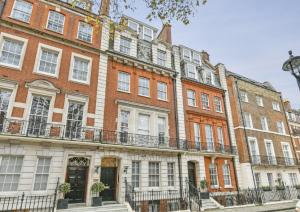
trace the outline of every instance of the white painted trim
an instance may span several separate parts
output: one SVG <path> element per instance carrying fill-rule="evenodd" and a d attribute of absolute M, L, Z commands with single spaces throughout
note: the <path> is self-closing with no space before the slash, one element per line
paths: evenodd
<path fill-rule="evenodd" d="M 273 134 L 280 135 L 288 137 L 290 137 L 290 135 L 286 134 L 282 134 L 277 132 L 271 131 L 267 131 L 259 129 L 252 128 L 242 127 L 244 126 L 237 126 L 239 127 L 234 127 L 235 131 L 237 129 L 244 129 L 245 128 L 246 130 L 250 130 L 260 132 L 269 133 Z"/>
<path fill-rule="evenodd" d="M 69 81 L 71 81 L 77 83 L 89 85 L 90 83 L 91 72 L 92 64 L 92 58 L 79 54 L 72 52 L 71 59 L 69 74 Z M 75 57 L 82 58 L 80 59 L 88 60 L 89 64 L 88 64 L 87 81 L 77 80 L 79 79 L 73 79 L 73 69 L 74 65 Z"/>
<path fill-rule="evenodd" d="M 273 141 L 269 139 L 264 139 L 265 147 L 266 150 L 266 154 L 267 156 L 276 157 L 275 151 L 274 148 Z M 272 155 L 268 155 L 267 152 L 267 143 L 270 143 L 271 145 L 271 147 Z"/>
<path fill-rule="evenodd" d="M 50 10 L 52 9 L 48 10 L 48 15 L 47 19 L 46 26 L 45 28 L 50 31 L 53 32 L 60 34 L 64 34 L 64 30 L 65 20 L 66 19 L 65 15 L 56 10 Z M 62 32 L 58 32 L 48 28 L 49 22 L 50 12 L 55 12 L 60 14 L 64 16 L 64 19 L 62 28 Z"/>
<path fill-rule="evenodd" d="M 21 70 L 23 65 L 24 57 L 25 55 L 28 42 L 28 39 L 27 39 L 13 35 L 7 33 L 1 32 L 0 35 L 0 55 L 2 54 L 4 39 L 4 38 L 8 38 L 14 40 L 16 40 L 23 43 L 20 59 L 19 64 L 18 66 L 12 65 L 10 64 L 0 63 L 0 67 L 1 66 L 12 68 L 17 70 Z"/>
<path fill-rule="evenodd" d="M 90 24 L 83 21 L 79 21 L 78 23 L 77 34 L 77 39 L 84 42 L 89 43 L 93 43 L 93 37 L 94 29 L 93 25 Z M 89 41 L 83 40 L 79 38 L 79 33 L 80 23 L 82 23 L 90 25 L 92 29 L 91 34 L 91 41 Z"/>
<path fill-rule="evenodd" d="M 53 108 L 53 113 L 58 113 L 63 114 L 64 113 L 64 109 L 60 108 Z"/>
<path fill-rule="evenodd" d="M 34 66 L 33 72 L 37 74 L 58 78 L 59 73 L 60 69 L 62 53 L 62 49 L 51 46 L 41 43 L 39 43 Z M 56 66 L 55 73 L 53 74 L 39 71 L 41 57 L 42 55 L 42 49 L 48 49 L 52 51 L 58 52 L 57 64 Z"/>
<path fill-rule="evenodd" d="M 13 104 L 14 107 L 22 108 L 26 108 L 26 103 L 18 102 L 14 102 L 14 106 Z"/>
<path fill-rule="evenodd" d="M 13 108 L 14 107 L 16 102 L 15 101 L 16 93 L 18 88 L 18 84 L 16 82 L 12 82 L 4 80 L 1 80 L 0 78 L 0 89 L 9 90 L 11 91 L 10 100 L 9 98 L 9 103 L 7 111 L 7 115 L 6 116 L 7 118 L 11 118 L 11 116 Z"/>
<path fill-rule="evenodd" d="M 9 17 L 15 20 L 20 21 L 24 23 L 25 23 L 29 24 L 31 19 L 33 7 L 32 3 L 28 1 L 22 0 L 19 1 L 23 1 L 29 4 L 31 4 L 32 8 L 31 9 L 31 14 L 29 18 L 29 21 L 27 22 L 23 20 L 15 18 L 14 16 L 13 18 L 13 12 L 15 8 L 16 4 L 16 1 L 18 0 L 15 0 L 10 14 Z"/>
<path fill-rule="evenodd" d="M 41 195 L 45 194 L 45 191 L 46 193 L 48 189 L 49 179 L 51 179 L 51 177 L 50 176 L 52 172 L 52 168 L 53 158 L 50 156 L 37 155 L 35 161 L 36 165 L 35 163 L 35 168 L 33 174 L 32 188 L 31 189 L 32 194 L 36 194 L 36 195 L 40 194 Z M 45 190 L 34 190 L 34 188 L 36 177 L 38 164 L 38 160 L 41 158 L 50 158 L 50 163 L 49 168 L 47 181 L 46 188 Z"/>

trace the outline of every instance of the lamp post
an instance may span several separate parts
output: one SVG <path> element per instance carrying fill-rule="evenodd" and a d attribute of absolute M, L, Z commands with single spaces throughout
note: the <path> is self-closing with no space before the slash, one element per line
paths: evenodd
<path fill-rule="evenodd" d="M 286 61 L 284 63 L 282 69 L 289 72 L 296 78 L 298 84 L 299 90 L 300 88 L 300 56 L 296 56 L 294 57 L 291 50 L 289 52 L 290 58 Z"/>

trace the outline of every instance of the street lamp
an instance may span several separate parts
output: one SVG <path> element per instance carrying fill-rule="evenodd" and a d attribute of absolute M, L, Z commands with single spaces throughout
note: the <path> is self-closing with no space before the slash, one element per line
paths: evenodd
<path fill-rule="evenodd" d="M 300 88 L 300 56 L 298 56 L 294 57 L 291 50 L 289 52 L 290 58 L 285 62 L 284 63 L 282 69 L 289 72 L 296 78 L 298 84 L 299 90 Z"/>

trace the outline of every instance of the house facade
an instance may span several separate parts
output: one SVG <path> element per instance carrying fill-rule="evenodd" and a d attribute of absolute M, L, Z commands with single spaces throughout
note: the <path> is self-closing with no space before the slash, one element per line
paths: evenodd
<path fill-rule="evenodd" d="M 234 126 L 237 144 L 240 160 L 240 164 L 242 183 L 241 185 L 243 188 L 268 186 L 272 187 L 286 185 L 292 185 L 294 186 L 298 184 L 299 174 L 296 157 L 291 138 L 280 93 L 275 90 L 270 83 L 260 83 L 249 79 L 231 72 L 227 72 L 227 78 Z"/>
<path fill-rule="evenodd" d="M 287 100 L 285 101 L 284 102 L 284 106 L 286 113 L 287 119 L 288 117 L 288 122 L 290 130 L 291 135 L 293 139 L 293 143 L 296 154 L 297 159 L 299 162 L 300 156 L 300 142 L 300 114 L 299 110 L 296 110 L 292 108 L 289 101 Z"/>

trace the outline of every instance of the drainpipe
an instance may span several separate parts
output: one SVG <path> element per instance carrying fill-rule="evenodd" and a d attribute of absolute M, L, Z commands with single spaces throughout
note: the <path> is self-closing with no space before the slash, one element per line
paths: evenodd
<path fill-rule="evenodd" d="M 6 0 L 0 0 L 0 16 L 1 18 L 6 4 Z"/>
<path fill-rule="evenodd" d="M 239 184 L 237 174 L 236 167 L 237 167 L 235 159 L 233 160 L 234 164 L 234 173 L 236 181 L 237 192 L 239 193 L 239 186 L 238 186 Z M 229 123 L 228 118 L 226 118 L 227 126 L 227 130 L 229 137 L 231 147 L 233 147 L 232 142 L 232 138 L 229 127 Z M 226 105 L 224 103 L 225 116 L 228 117 L 228 113 Z M 228 91 L 224 91 L 222 95 L 223 99 L 225 99 L 225 92 L 229 92 Z"/>
<path fill-rule="evenodd" d="M 238 85 L 238 83 L 236 79 L 234 79 L 234 80 L 236 87 L 238 99 L 240 111 L 241 113 L 242 120 L 244 132 L 245 140 L 247 144 L 247 149 L 249 160 L 250 158 L 250 154 L 251 156 L 250 149 L 247 133 L 245 126 L 244 112 L 243 112 L 241 100 L 240 95 L 240 91 Z M 253 168 L 251 161 L 249 161 L 250 163 L 251 171 L 254 184 L 255 190 L 257 190 L 256 180 L 255 180 Z"/>
<path fill-rule="evenodd" d="M 177 104 L 177 95 L 176 82 L 177 74 L 175 73 L 172 79 L 173 85 L 174 104 L 175 117 L 176 131 L 176 137 L 177 147 L 180 149 L 179 129 L 178 116 L 177 111 L 178 113 Z M 181 157 L 181 153 L 178 153 L 177 157 L 178 161 L 179 177 L 180 192 L 180 196 L 181 198 L 183 197 L 182 190 L 183 190 L 182 183 L 182 170 Z"/>

